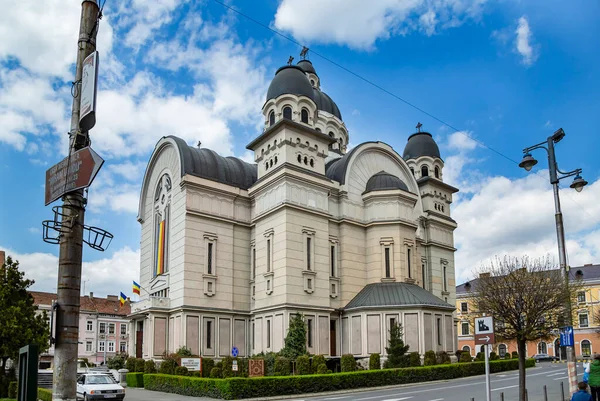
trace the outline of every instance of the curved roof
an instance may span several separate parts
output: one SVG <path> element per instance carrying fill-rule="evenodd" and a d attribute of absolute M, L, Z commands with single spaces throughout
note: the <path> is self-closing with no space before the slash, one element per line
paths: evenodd
<path fill-rule="evenodd" d="M 393 190 L 400 189 L 409 192 L 408 186 L 398 177 L 388 173 L 384 171 L 380 171 L 371 177 L 367 182 L 366 186 L 365 193 L 373 191 Z"/>
<path fill-rule="evenodd" d="M 305 96 L 314 101 L 314 94 L 312 86 L 309 81 L 302 68 L 297 66 L 287 65 L 278 69 L 268 89 L 267 93 L 266 100 L 274 99 L 284 94 L 292 94 L 300 96 Z"/>
<path fill-rule="evenodd" d="M 403 159 L 407 160 L 411 159 L 415 159 L 422 156 L 428 156 L 442 159 L 441 158 L 438 146 L 430 133 L 424 132 L 418 132 L 408 137 L 408 142 L 403 153 Z"/>
<path fill-rule="evenodd" d="M 333 115 L 342 120 L 341 113 L 337 105 L 328 95 L 317 88 L 313 88 L 314 96 L 314 100 L 317 106 L 317 109 L 327 112 Z"/>
<path fill-rule="evenodd" d="M 345 184 L 345 178 L 348 165 L 353 154 L 360 148 L 365 145 L 369 144 L 378 143 L 374 141 L 362 143 L 353 148 L 347 153 L 343 157 L 332 160 L 326 164 L 325 168 L 327 177 L 342 184 Z"/>
<path fill-rule="evenodd" d="M 307 73 L 311 73 L 317 75 L 318 75 L 316 72 L 312 63 L 310 60 L 302 59 L 304 60 L 300 60 L 297 64 L 297 66 L 301 68 Z"/>
<path fill-rule="evenodd" d="M 422 306 L 449 309 L 455 309 L 455 306 L 451 305 L 419 286 L 412 284 L 397 282 L 392 282 L 388 283 L 375 283 L 366 285 L 344 308 L 346 310 L 360 308 L 392 307 L 415 306 Z"/>
<path fill-rule="evenodd" d="M 183 139 L 173 136 L 167 136 L 176 142 L 179 151 L 181 164 L 181 176 L 188 174 L 229 185 L 246 190 L 252 186 L 257 180 L 257 165 L 248 163 L 234 157 L 224 157 L 209 149 L 189 146 Z"/>

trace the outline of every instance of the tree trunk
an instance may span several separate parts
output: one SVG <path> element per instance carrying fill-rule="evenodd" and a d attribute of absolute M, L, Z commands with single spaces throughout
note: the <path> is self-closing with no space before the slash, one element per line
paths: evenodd
<path fill-rule="evenodd" d="M 526 340 L 517 339 L 518 356 L 519 366 L 519 401 L 526 401 L 526 372 L 525 368 L 526 354 Z"/>

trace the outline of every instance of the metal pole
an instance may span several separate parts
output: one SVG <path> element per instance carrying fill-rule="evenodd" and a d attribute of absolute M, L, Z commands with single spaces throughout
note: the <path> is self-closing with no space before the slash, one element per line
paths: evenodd
<path fill-rule="evenodd" d="M 486 344 L 484 347 L 485 360 L 486 388 L 486 397 L 487 401 L 491 401 L 491 394 L 490 375 L 489 358 L 488 353 L 490 344 Z"/>
<path fill-rule="evenodd" d="M 561 401 L 565 401 L 564 387 L 564 383 L 561 381 L 560 385 L 561 387 Z"/>
<path fill-rule="evenodd" d="M 82 189 L 65 195 L 63 204 L 65 217 L 62 222 L 71 229 L 61 234 L 60 243 L 57 294 L 57 303 L 56 342 L 54 362 L 53 387 L 53 400 L 64 401 L 76 401 L 76 387 L 79 323 L 83 232 L 85 200 Z M 82 78 L 83 62 L 85 58 L 95 50 L 95 42 L 99 12 L 99 7 L 95 0 L 83 0 L 82 7 L 76 65 L 75 88 L 72 108 L 69 153 L 84 147 L 87 144 L 76 140 L 79 129 L 80 103 L 80 83 Z M 85 137 L 87 142 L 87 133 L 82 133 Z"/>
<path fill-rule="evenodd" d="M 545 384 L 543 388 L 544 394 L 544 401 L 548 401 L 547 392 L 547 387 Z"/>
<path fill-rule="evenodd" d="M 504 392 L 501 392 L 500 396 L 500 400 L 503 401 L 504 401 Z"/>

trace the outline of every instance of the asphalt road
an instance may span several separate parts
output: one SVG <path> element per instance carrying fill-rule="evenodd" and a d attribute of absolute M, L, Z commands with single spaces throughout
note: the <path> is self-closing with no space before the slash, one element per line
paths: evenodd
<path fill-rule="evenodd" d="M 477 376 L 469 378 L 441 381 L 427 384 L 389 387 L 384 389 L 376 389 L 344 393 L 339 392 L 316 396 L 302 396 L 271 398 L 271 400 L 310 401 L 469 401 L 473 399 L 477 401 L 486 401 L 486 395 L 485 376 Z M 561 381 L 565 389 L 565 397 L 568 398 L 568 389 L 566 364 L 540 363 L 537 367 L 527 369 L 528 401 L 544 401 L 544 384 L 547 388 L 548 401 L 561 401 Z M 518 401 L 518 371 L 511 371 L 491 375 L 492 401 L 501 401 L 501 395 L 505 396 L 504 401 Z M 171 401 L 185 400 L 208 401 L 213 399 L 207 398 L 197 398 L 154 392 L 141 389 L 129 388 L 127 392 L 126 401 L 148 401 L 152 400 Z M 578 372 L 581 378 L 583 368 L 578 363 Z"/>

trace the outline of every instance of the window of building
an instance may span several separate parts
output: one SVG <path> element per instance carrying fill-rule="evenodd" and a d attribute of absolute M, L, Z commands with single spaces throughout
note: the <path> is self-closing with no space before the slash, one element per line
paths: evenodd
<path fill-rule="evenodd" d="M 106 332 L 106 323 L 102 322 L 100 323 L 99 324 L 99 333 L 101 334 L 105 334 Z"/>
<path fill-rule="evenodd" d="M 469 327 L 469 323 L 467 322 L 462 322 L 461 325 L 462 331 L 462 335 L 469 335 L 470 331 Z"/>
<path fill-rule="evenodd" d="M 579 314 L 579 326 L 582 327 L 588 327 L 588 314 L 586 313 L 581 313 L 583 314 Z"/>
<path fill-rule="evenodd" d="M 255 345 L 256 334 L 255 333 L 256 328 L 255 327 L 255 323 L 253 320 L 252 325 L 252 333 L 251 331 L 252 339 L 252 349 L 254 349 L 256 348 Z"/>
<path fill-rule="evenodd" d="M 212 321 L 210 320 L 209 319 L 206 323 L 206 348 L 208 349 L 212 349 Z"/>
<path fill-rule="evenodd" d="M 547 346 L 546 342 L 542 342 L 538 343 L 538 354 L 547 354 Z"/>
<path fill-rule="evenodd" d="M 269 126 L 270 126 L 274 125 L 275 121 L 275 115 L 274 111 L 271 111 L 269 114 Z"/>
<path fill-rule="evenodd" d="M 585 303 L 586 300 L 585 293 L 584 291 L 581 291 L 577 293 L 577 299 L 579 303 Z"/>
<path fill-rule="evenodd" d="M 271 240 L 269 239 L 267 239 L 266 244 L 266 264 L 267 264 L 266 268 L 267 272 L 270 272 L 271 270 Z"/>
<path fill-rule="evenodd" d="M 256 276 L 256 249 L 254 245 L 252 248 L 252 255 L 251 259 L 252 267 L 252 278 L 254 279 Z"/>
<path fill-rule="evenodd" d="M 115 343 L 113 341 L 109 341 L 108 344 L 108 352 L 115 352 Z"/>
<path fill-rule="evenodd" d="M 441 318 L 437 317 L 439 318 L 436 318 L 436 323 L 437 339 L 438 345 L 442 345 L 441 330 Z"/>
<path fill-rule="evenodd" d="M 283 109 L 283 118 L 286 119 L 291 120 L 292 118 L 292 108 L 288 106 L 285 106 Z"/>
<path fill-rule="evenodd" d="M 331 277 L 336 277 L 336 247 L 335 245 L 331 245 L 330 250 L 330 271 Z"/>
<path fill-rule="evenodd" d="M 447 276 L 446 269 L 447 271 L 446 265 L 443 265 L 443 287 L 445 292 L 447 292 Z"/>
<path fill-rule="evenodd" d="M 507 350 L 507 346 L 504 344 L 500 344 L 498 347 L 498 353 L 500 357 L 500 358 L 504 358 L 506 356 Z"/>
<path fill-rule="evenodd" d="M 389 247 L 385 247 L 384 249 L 385 263 L 385 276 L 386 278 L 390 278 L 391 276 L 391 266 L 390 253 L 390 249 Z"/>
<path fill-rule="evenodd" d="M 127 333 L 127 324 L 125 323 L 121 323 L 120 328 L 120 334 L 122 335 L 126 335 Z"/>
<path fill-rule="evenodd" d="M 581 343 L 581 352 L 584 357 L 588 357 L 591 356 L 591 344 L 589 340 L 582 340 Z"/>
<path fill-rule="evenodd" d="M 309 237 L 307 237 L 306 242 L 306 259 L 307 263 L 306 264 L 306 268 L 307 270 L 311 270 L 311 238 Z"/>
<path fill-rule="evenodd" d="M 105 341 L 99 341 L 98 346 L 98 352 L 104 352 L 105 350 Z"/>
<path fill-rule="evenodd" d="M 310 290 L 312 290 L 312 279 L 308 278 L 310 279 L 307 279 L 307 288 Z"/>
<path fill-rule="evenodd" d="M 415 175 L 415 171 L 413 167 L 410 167 L 411 174 L 414 176 Z"/>
<path fill-rule="evenodd" d="M 86 352 L 92 352 L 92 341 L 86 341 Z"/>
<path fill-rule="evenodd" d="M 428 167 L 426 166 L 422 166 L 421 169 L 421 176 L 423 177 L 427 177 L 428 175 Z"/>
<path fill-rule="evenodd" d="M 425 290 L 426 288 L 427 277 L 426 274 L 426 267 L 425 263 L 422 263 L 422 286 Z"/>
<path fill-rule="evenodd" d="M 209 241 L 208 245 L 207 254 L 207 274 L 213 275 L 213 243 Z"/>
<path fill-rule="evenodd" d="M 109 334 L 115 334 L 115 325 L 114 323 L 110 323 L 108 327 L 109 329 Z"/>
<path fill-rule="evenodd" d="M 435 179 L 436 178 L 440 178 L 439 172 L 439 168 L 436 166 L 434 170 Z"/>
<path fill-rule="evenodd" d="M 471 350 L 469 346 L 468 345 L 464 345 L 466 346 L 463 346 L 462 351 L 468 353 L 470 356 L 471 354 Z"/>
<path fill-rule="evenodd" d="M 93 322 L 88 320 L 86 323 L 86 331 L 93 331 Z"/>
<path fill-rule="evenodd" d="M 309 121 L 309 114 L 307 109 L 303 108 L 301 111 L 301 122 L 306 123 L 310 122 Z"/>
<path fill-rule="evenodd" d="M 267 324 L 267 348 L 271 348 L 271 322 L 268 318 L 266 322 Z"/>
<path fill-rule="evenodd" d="M 314 347 L 313 346 L 313 319 L 307 319 L 307 346 L 310 348 Z"/>
<path fill-rule="evenodd" d="M 462 302 L 461 305 L 461 312 L 464 313 L 468 313 L 468 306 L 467 302 Z"/>
<path fill-rule="evenodd" d="M 408 274 L 408 278 L 412 278 L 411 267 L 411 249 L 409 246 L 407 249 L 407 264 Z"/>
<path fill-rule="evenodd" d="M 126 353 L 127 351 L 127 343 L 125 342 L 120 342 L 119 347 L 119 352 L 122 353 Z"/>

